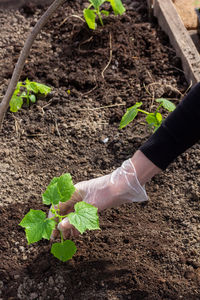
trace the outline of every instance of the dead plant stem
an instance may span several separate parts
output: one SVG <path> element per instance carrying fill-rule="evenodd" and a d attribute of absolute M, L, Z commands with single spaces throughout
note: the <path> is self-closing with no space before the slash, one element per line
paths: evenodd
<path fill-rule="evenodd" d="M 103 70 L 101 74 L 104 79 L 104 73 L 109 66 L 112 60 L 112 37 L 110 32 L 109 37 L 110 51 L 110 55 L 109 60 L 107 64 Z"/>

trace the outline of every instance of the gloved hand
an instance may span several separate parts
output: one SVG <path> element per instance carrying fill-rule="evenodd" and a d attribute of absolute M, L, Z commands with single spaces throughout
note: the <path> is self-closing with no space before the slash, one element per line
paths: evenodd
<path fill-rule="evenodd" d="M 86 181 L 80 182 L 75 185 L 76 191 L 70 200 L 64 203 L 59 203 L 60 212 L 63 216 L 73 211 L 74 204 L 80 201 L 84 201 L 98 208 L 98 212 L 109 208 L 113 208 L 125 203 L 138 202 L 147 201 L 148 197 L 146 193 L 145 188 L 141 186 L 138 180 L 134 165 L 130 158 L 129 160 L 124 161 L 122 165 L 110 174 L 97 178 Z M 58 225 L 58 229 L 62 231 L 64 238 L 68 238 L 71 235 L 76 236 L 78 232 L 69 222 L 67 218 L 65 218 Z M 55 237 L 57 234 L 56 230 L 55 230 L 52 237 Z"/>

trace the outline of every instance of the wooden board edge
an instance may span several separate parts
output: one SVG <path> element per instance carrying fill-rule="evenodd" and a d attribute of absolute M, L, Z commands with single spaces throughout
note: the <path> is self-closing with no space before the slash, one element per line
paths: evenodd
<path fill-rule="evenodd" d="M 189 84 L 193 85 L 200 81 L 200 56 L 192 40 L 181 19 L 177 12 L 175 7 L 171 0 L 147 0 L 148 9 L 151 14 L 151 11 L 157 19 L 159 24 L 162 29 L 168 36 L 172 45 L 176 51 L 176 55 L 181 59 L 184 73 L 186 79 Z"/>

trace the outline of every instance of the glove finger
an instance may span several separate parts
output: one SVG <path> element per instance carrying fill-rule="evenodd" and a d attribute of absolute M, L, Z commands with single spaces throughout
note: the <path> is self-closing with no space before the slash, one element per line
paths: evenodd
<path fill-rule="evenodd" d="M 69 218 L 66 218 L 64 219 L 59 223 L 57 228 L 61 231 L 64 239 L 66 239 L 73 236 L 77 236 L 78 232 L 73 225 L 71 225 L 68 219 Z"/>
<path fill-rule="evenodd" d="M 79 233 L 75 228 L 74 226 L 70 224 L 67 218 L 66 218 L 61 221 L 55 230 L 53 230 L 52 234 L 50 239 L 53 240 L 59 237 L 61 231 L 64 239 L 71 237 L 69 236 L 73 236 L 75 237 L 79 235 Z M 74 211 L 74 206 L 77 202 L 82 201 L 82 197 L 78 190 L 76 190 L 69 201 L 62 203 L 61 201 L 59 204 L 60 213 L 61 215 L 65 215 L 69 213 Z M 48 218 L 53 218 L 54 216 L 50 209 L 49 211 Z M 59 206 L 55 206 L 56 209 Z"/>
<path fill-rule="evenodd" d="M 80 233 L 74 226 L 71 230 L 71 237 L 77 237 L 81 234 Z"/>

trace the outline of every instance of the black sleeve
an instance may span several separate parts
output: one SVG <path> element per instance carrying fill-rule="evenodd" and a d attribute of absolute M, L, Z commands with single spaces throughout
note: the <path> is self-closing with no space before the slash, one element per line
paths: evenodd
<path fill-rule="evenodd" d="M 170 163 L 178 156 L 185 151 L 190 147 L 199 141 L 200 137 L 200 82 L 193 87 L 190 91 L 183 99 L 176 108 L 166 119 L 159 128 L 140 148 L 140 149 L 144 154 L 147 157 L 157 166 L 163 170 L 165 170 Z"/>

